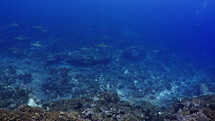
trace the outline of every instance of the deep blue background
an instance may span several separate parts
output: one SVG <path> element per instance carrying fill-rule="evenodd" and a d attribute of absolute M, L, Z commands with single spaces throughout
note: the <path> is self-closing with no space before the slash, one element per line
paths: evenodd
<path fill-rule="evenodd" d="M 75 29 L 75 31 L 82 31 L 83 35 L 89 38 L 93 35 L 104 33 L 108 33 L 114 35 L 116 38 L 111 41 L 113 43 L 118 41 L 118 45 L 124 46 L 141 44 L 149 46 L 160 45 L 164 46 L 173 52 L 178 53 L 185 54 L 201 61 L 213 62 L 215 58 L 214 54 L 215 50 L 214 46 L 215 44 L 215 1 L 213 0 L 5 0 L 0 2 L 0 21 L 3 23 L 13 23 L 22 21 L 26 21 L 39 24 L 38 25 L 48 26 L 49 29 L 53 29 L 52 34 L 58 33 L 71 35 L 76 33 L 66 29 L 71 25 L 80 24 L 83 28 Z M 136 32 L 140 37 L 135 39 L 136 34 L 126 35 L 126 32 L 121 32 L 127 29 Z M 89 31 L 83 31 L 83 30 L 85 25 L 94 28 L 94 31 L 90 36 Z M 69 41 L 73 44 L 74 40 L 67 40 L 67 41 L 62 40 L 61 43 L 67 43 Z M 98 33 L 95 33 L 95 28 L 98 27 Z M 85 40 L 82 44 L 88 43 Z M 101 25 L 105 25 L 105 27 L 101 27 Z M 92 39 L 88 41 L 94 41 L 92 37 Z"/>

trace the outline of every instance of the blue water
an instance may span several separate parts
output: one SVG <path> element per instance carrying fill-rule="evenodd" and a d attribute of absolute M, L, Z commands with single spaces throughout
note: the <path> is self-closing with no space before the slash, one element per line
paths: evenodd
<path fill-rule="evenodd" d="M 167 0 L 163 1 L 142 1 L 138 0 L 132 1 L 128 0 L 124 1 L 120 0 L 114 1 L 88 1 L 90 0 L 78 1 L 75 0 L 71 1 L 67 0 L 59 1 L 56 0 L 40 1 L 16 1 L 11 0 L 7 1 L 1 2 L 1 21 L 10 23 L 28 21 L 28 24 L 37 24 L 44 25 L 53 29 L 54 32 L 65 34 L 71 34 L 74 32 L 63 32 L 72 27 L 69 25 L 83 25 L 82 29 L 77 27 L 78 30 L 73 30 L 86 32 L 87 31 L 84 27 L 89 26 L 96 27 L 93 29 L 98 29 L 100 33 L 99 34 L 111 32 L 117 36 L 122 36 L 123 30 L 130 29 L 135 32 L 140 34 L 142 38 L 139 40 L 123 40 L 123 43 L 130 43 L 134 44 L 138 41 L 137 43 L 144 43 L 144 41 L 155 41 L 161 43 L 174 45 L 177 49 L 186 48 L 185 52 L 199 52 L 206 51 L 206 53 L 211 53 L 207 51 L 213 51 L 213 44 L 215 28 L 214 22 L 215 16 L 213 15 L 214 9 L 214 0 L 180 1 L 171 1 Z M 97 36 L 95 32 L 92 36 Z M 27 27 L 29 25 L 22 25 Z M 123 36 L 129 36 L 128 34 Z"/>
<path fill-rule="evenodd" d="M 80 48 L 87 51 L 89 48 L 97 46 L 103 48 L 111 54 L 111 47 L 114 54 L 121 51 L 130 51 L 129 48 L 138 47 L 137 51 L 143 51 L 139 48 L 144 48 L 143 60 L 137 58 L 129 60 L 130 56 L 125 54 L 125 58 L 118 66 L 123 69 L 123 64 L 130 66 L 125 66 L 122 78 L 128 78 L 126 74 L 132 70 L 131 73 L 139 73 L 141 76 L 140 70 L 146 71 L 146 75 L 156 82 L 142 79 L 138 76 L 130 79 L 135 89 L 131 87 L 123 88 L 119 86 L 110 86 L 119 84 L 123 85 L 128 82 L 120 80 L 115 81 L 111 81 L 111 75 L 100 74 L 110 79 L 109 82 L 105 81 L 99 82 L 101 90 L 113 91 L 122 95 L 123 99 L 129 100 L 126 95 L 135 95 L 136 91 L 143 90 L 144 95 L 153 93 L 161 91 L 160 95 L 170 94 L 170 92 L 157 89 L 147 92 L 145 86 L 151 90 L 150 83 L 161 83 L 158 87 L 164 85 L 163 83 L 167 83 L 174 82 L 165 89 L 173 91 L 177 87 L 175 94 L 181 97 L 197 96 L 201 95 L 214 93 L 215 57 L 215 1 L 213 0 L 120 0 L 45 0 L 9 0 L 0 2 L 0 50 L 6 57 L 25 58 L 30 58 L 43 63 L 41 60 L 57 52 L 61 59 L 56 59 L 58 65 L 62 64 L 64 61 L 68 62 L 65 55 L 61 56 L 59 53 L 72 53 Z M 98 72 L 107 71 L 107 68 L 95 67 L 91 68 L 100 68 L 100 71 L 93 73 L 98 76 Z M 197 88 L 199 89 L 190 94 L 189 88 Z M 159 103 L 160 99 L 151 98 L 153 103 Z M 118 62 L 116 56 L 110 54 L 114 62 Z M 183 94 L 179 94 L 180 86 L 185 90 Z M 141 61 L 140 67 L 135 67 L 135 63 L 139 63 Z M 152 73 L 159 77 L 148 76 Z M 82 94 L 84 92 L 78 92 L 74 95 Z M 115 65 L 116 72 L 112 72 L 117 74 L 117 66 Z M 135 84 L 141 82 L 140 87 Z M 163 64 L 167 67 L 158 67 Z M 80 73 L 86 72 L 78 69 Z M 132 90 L 127 92 L 121 90 Z M 203 73 L 202 77 L 197 76 Z M 173 81 L 169 82 L 168 77 Z M 46 85 L 52 82 L 47 81 Z M 64 87 L 68 90 L 71 87 Z M 144 100 L 151 100 L 145 97 Z M 66 66 L 71 66 L 67 62 Z M 136 82 L 136 78 L 141 79 Z M 97 49 L 95 53 L 101 50 Z M 159 80 L 158 77 L 164 78 Z M 165 77 L 166 81 L 162 81 Z M 40 97 L 40 93 L 36 96 Z M 66 98 L 66 95 L 61 96 Z M 110 71 L 112 71 L 109 65 Z M 166 70 L 163 68 L 169 68 Z M 177 86 L 173 89 L 176 84 Z M 48 55 L 43 55 L 45 53 Z M 161 70 L 156 69 L 161 68 Z"/>

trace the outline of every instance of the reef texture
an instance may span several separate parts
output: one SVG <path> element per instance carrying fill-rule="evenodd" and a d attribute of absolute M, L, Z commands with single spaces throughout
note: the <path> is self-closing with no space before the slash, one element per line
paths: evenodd
<path fill-rule="evenodd" d="M 3 109 L 0 110 L 0 120 L 3 121 L 11 121 L 13 120 L 18 121 L 16 120 L 25 121 L 29 120 L 38 121 L 136 121 L 151 120 L 155 121 L 164 120 L 163 116 L 158 114 L 159 108 L 154 107 L 154 106 L 147 103 L 143 103 L 143 105 L 137 106 L 133 106 L 125 102 L 121 101 L 120 100 L 117 94 L 108 93 L 104 93 L 96 96 L 91 96 L 80 98 L 73 99 L 69 100 L 62 100 L 54 102 L 48 104 L 44 104 L 43 108 L 36 107 L 32 107 L 21 105 L 18 109 L 18 110 L 11 111 Z"/>
<path fill-rule="evenodd" d="M 180 56 L 170 52 L 164 48 L 158 46 L 154 48 L 148 49 L 143 46 L 134 46 L 126 48 L 118 48 L 103 44 L 98 44 L 94 45 L 90 45 L 73 48 L 68 48 L 57 50 L 47 50 L 45 54 L 43 50 L 28 50 L 25 57 L 9 56 L 11 51 L 6 51 L 5 54 L 0 56 L 1 69 L 0 70 L 0 85 L 3 88 L 9 88 L 16 89 L 13 87 L 26 88 L 31 91 L 30 94 L 43 102 L 59 100 L 60 99 L 77 98 L 102 92 L 114 92 L 121 96 L 122 100 L 127 101 L 133 104 L 137 104 L 146 101 L 159 106 L 166 106 L 171 104 L 180 99 L 196 96 L 214 94 L 215 90 L 214 69 L 206 69 L 203 63 L 192 61 L 183 56 Z"/>
<path fill-rule="evenodd" d="M 76 112 L 47 112 L 42 109 L 43 108 L 39 108 L 31 107 L 22 105 L 17 109 L 19 110 L 14 111 L 10 111 L 3 109 L 0 110 L 0 120 L 3 121 L 83 121 Z"/>
<path fill-rule="evenodd" d="M 29 96 L 30 92 L 31 92 L 24 84 L 30 83 L 32 80 L 31 74 L 25 73 L 22 74 L 16 71 L 14 67 L 9 67 L 5 69 L 1 69 L 0 72 L 0 108 L 4 108 L 13 109 L 17 108 L 19 105 L 27 103 Z"/>
<path fill-rule="evenodd" d="M 191 99 L 187 99 L 177 103 L 167 108 L 163 108 L 154 106 L 146 102 L 139 105 L 131 105 L 128 103 L 120 100 L 117 94 L 111 93 L 103 93 L 96 95 L 98 96 L 93 95 L 81 98 L 77 98 L 68 100 L 61 100 L 50 103 L 44 104 L 42 108 L 38 107 L 31 107 L 23 105 L 19 106 L 17 110 L 13 110 L 0 109 L 0 120 L 3 121 L 64 121 L 215 121 L 215 95 L 203 96 Z"/>
<path fill-rule="evenodd" d="M 198 97 L 191 99 L 184 100 L 175 104 L 170 108 L 169 112 L 171 112 L 172 116 L 171 114 L 168 118 L 168 121 L 173 121 L 171 120 L 178 121 L 215 121 L 215 95 L 211 95 L 207 96 L 204 96 Z"/>
<path fill-rule="evenodd" d="M 86 47 L 75 48 L 49 52 L 44 53 L 44 50 L 39 50 L 31 49 L 22 56 L 16 53 L 10 55 L 10 51 L 6 51 L 5 55 L 1 54 L 0 58 L 0 108 L 4 108 L 1 111 L 1 120 L 8 120 L 13 117 L 15 118 L 10 120 L 72 120 L 105 121 L 156 121 L 169 120 L 188 121 L 203 120 L 207 121 L 214 120 L 214 98 L 209 96 L 181 101 L 170 108 L 166 108 L 181 99 L 194 96 L 214 94 L 215 90 L 214 69 L 205 69 L 204 65 L 184 59 L 187 57 L 178 56 L 158 47 L 150 50 L 142 46 L 136 46 L 128 48 L 116 48 L 101 44 L 99 45 L 93 45 Z M 23 106 L 19 107 L 20 105 L 27 104 L 29 98 L 34 99 L 37 104 L 42 105 L 41 109 Z M 114 92 L 112 93 L 105 93 L 103 92 Z"/>

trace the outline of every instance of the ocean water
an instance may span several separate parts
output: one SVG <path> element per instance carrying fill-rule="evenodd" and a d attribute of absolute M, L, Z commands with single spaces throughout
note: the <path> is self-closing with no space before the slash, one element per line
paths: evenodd
<path fill-rule="evenodd" d="M 134 104 L 146 101 L 159 106 L 165 106 L 183 98 L 204 95 L 215 94 L 215 35 L 215 0 L 119 0 L 45 0 L 9 0 L 0 2 L 0 88 L 2 101 L 14 100 L 21 103 L 18 104 L 27 103 L 28 98 L 33 98 L 41 104 L 48 101 L 78 97 L 105 92 L 114 92 L 120 95 L 121 99 Z M 19 99 L 21 94 L 25 98 Z M 10 107 L 15 106 L 10 103 Z"/>

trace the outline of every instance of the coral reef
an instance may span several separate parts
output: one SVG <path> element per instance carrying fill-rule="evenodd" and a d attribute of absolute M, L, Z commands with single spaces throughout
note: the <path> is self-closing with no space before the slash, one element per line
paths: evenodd
<path fill-rule="evenodd" d="M 18 86 L 26 87 L 32 90 L 34 96 L 44 101 L 59 100 L 59 99 L 68 98 L 82 97 L 87 95 L 105 91 L 115 92 L 120 95 L 122 100 L 127 101 L 133 104 L 137 104 L 143 101 L 147 101 L 156 105 L 166 106 L 182 98 L 208 94 L 213 94 L 214 90 L 214 74 L 206 73 L 198 63 L 192 62 L 188 62 L 184 57 L 175 55 L 161 48 L 150 49 L 146 49 L 142 46 L 135 46 L 124 49 L 120 48 L 120 49 L 112 47 L 89 46 L 84 48 L 65 48 L 65 50 L 56 51 L 50 50 L 45 53 L 41 51 L 29 51 L 27 55 L 28 58 L 22 59 L 19 58 L 5 59 L 5 57 L 1 61 L 5 60 L 3 65 L 8 69 L 4 69 L 6 76 L 3 72 L 0 76 L 3 85 L 9 84 L 14 85 L 18 84 Z"/>
<path fill-rule="evenodd" d="M 13 121 L 11 120 L 20 121 L 25 121 L 29 120 L 38 121 L 84 121 L 83 119 L 79 118 L 79 115 L 75 112 L 45 112 L 42 108 L 32 107 L 22 105 L 17 109 L 19 110 L 13 111 L 6 110 L 4 109 L 0 109 L 0 120 L 3 121 Z"/>
<path fill-rule="evenodd" d="M 18 107 L 19 105 L 24 104 L 26 103 L 29 97 L 30 92 L 31 93 L 30 89 L 23 85 L 24 84 L 28 83 L 32 81 L 32 78 L 30 74 L 26 73 L 22 74 L 18 74 L 15 69 L 14 67 L 9 67 L 5 68 L 2 68 L 0 71 L 0 90 L 0 108 L 5 108 L 14 109 Z"/>
<path fill-rule="evenodd" d="M 215 120 L 215 95 L 203 96 L 194 98 L 186 99 L 165 108 L 154 106 L 144 101 L 141 105 L 132 105 L 126 102 L 120 100 L 117 94 L 111 93 L 99 93 L 101 94 L 96 94 L 89 96 L 78 98 L 63 100 L 56 101 L 45 104 L 41 107 L 33 107 L 22 105 L 17 108 L 17 110 L 12 110 L 0 109 L 0 121 L 21 120 L 26 120 L 47 121 L 51 121 L 55 120 L 60 121 L 121 121 L 170 121 L 174 120 L 175 121 L 211 121 Z"/>
<path fill-rule="evenodd" d="M 173 106 L 169 108 L 169 112 L 171 113 L 171 116 L 166 116 L 169 118 L 167 118 L 168 120 L 166 121 L 173 121 L 171 120 L 178 121 L 214 121 L 215 119 L 215 95 L 209 95 L 207 96 L 202 96 L 194 98 L 186 99 L 173 105 Z"/>
<path fill-rule="evenodd" d="M 135 121 L 144 120 L 154 120 L 154 121 L 158 120 L 162 120 L 164 117 L 158 114 L 160 108 L 154 106 L 148 103 L 142 103 L 142 105 L 134 106 L 133 106 L 126 102 L 120 100 L 117 94 L 111 93 L 103 93 L 101 94 L 95 94 L 90 96 L 68 100 L 63 100 L 54 102 L 47 104 L 44 105 L 44 108 L 49 109 L 49 111 L 67 111 L 65 112 L 71 111 L 75 111 L 82 115 L 80 116 L 85 119 L 95 121 L 99 120 L 104 121 L 102 120 L 122 121 L 131 120 Z"/>
<path fill-rule="evenodd" d="M 103 93 L 101 94 L 88 96 L 86 97 L 67 100 L 62 100 L 49 103 L 43 105 L 43 108 L 36 107 L 32 107 L 21 105 L 18 109 L 18 110 L 11 111 L 3 109 L 0 109 L 0 120 L 4 121 L 13 120 L 39 120 L 44 121 L 42 120 L 51 121 L 55 120 L 62 121 L 117 121 L 140 121 L 144 120 L 148 121 L 152 120 L 155 121 L 159 121 L 164 119 L 164 116 L 158 114 L 160 108 L 156 107 L 153 106 L 148 103 L 143 103 L 143 105 L 135 106 L 130 105 L 130 104 L 120 100 L 117 94 L 109 93 Z"/>
<path fill-rule="evenodd" d="M 158 31 L 152 33 L 153 37 L 147 36 L 150 32 L 146 31 L 148 26 L 143 27 L 134 25 L 129 26 L 127 25 L 130 21 L 115 25 L 114 19 L 109 25 L 102 15 L 98 23 L 93 19 L 88 21 L 68 17 L 64 20 L 59 17 L 62 21 L 49 21 L 49 19 L 45 22 L 33 18 L 28 20 L 21 19 L 17 20 L 13 16 L 11 21 L 7 16 L 2 18 L 0 24 L 0 111 L 0 120 L 60 120 L 75 120 L 80 121 L 84 120 L 101 121 L 160 121 L 165 120 L 169 121 L 173 120 L 177 121 L 211 121 L 215 120 L 215 101 L 214 97 L 215 89 L 215 76 L 214 53 L 210 54 L 205 50 L 198 49 L 197 53 L 198 57 L 194 54 L 187 51 L 176 52 L 185 48 L 177 48 L 170 41 L 175 39 L 168 36 L 154 37 Z M 187 99 L 183 99 L 189 97 L 200 96 L 201 95 L 212 95 Z M 43 106 L 41 107 L 19 106 L 28 104 L 34 106 Z M 179 47 L 184 47 L 185 43 L 181 42 Z M 201 60 L 206 57 L 209 60 Z M 87 16 L 82 18 L 91 17 Z"/>
<path fill-rule="evenodd" d="M 49 100 L 54 99 L 54 100 L 58 98 L 79 97 L 81 97 L 85 95 L 93 94 L 99 91 L 98 89 L 99 85 L 99 83 L 97 82 L 95 82 L 95 75 L 88 73 L 81 73 L 75 72 L 77 73 L 72 72 L 70 69 L 66 68 L 50 68 L 49 71 L 51 76 L 46 79 L 47 80 L 43 82 L 42 87 L 43 92 L 49 97 Z"/>

